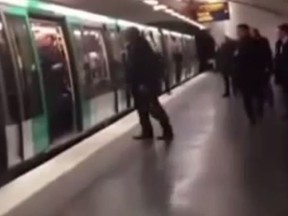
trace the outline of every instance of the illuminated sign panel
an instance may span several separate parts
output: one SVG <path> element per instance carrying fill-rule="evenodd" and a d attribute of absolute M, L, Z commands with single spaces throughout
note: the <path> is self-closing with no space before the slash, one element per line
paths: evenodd
<path fill-rule="evenodd" d="M 208 22 L 219 21 L 228 20 L 230 17 L 229 9 L 229 5 L 228 2 L 220 2 L 216 3 L 202 3 L 198 4 L 196 8 L 197 8 L 195 12 L 196 12 L 196 20 L 199 22 Z"/>

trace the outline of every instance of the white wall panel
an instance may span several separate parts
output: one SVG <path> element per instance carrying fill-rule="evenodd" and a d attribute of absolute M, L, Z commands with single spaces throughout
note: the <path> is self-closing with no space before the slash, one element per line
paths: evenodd
<path fill-rule="evenodd" d="M 231 17 L 229 21 L 220 22 L 209 25 L 212 34 L 215 38 L 218 43 L 222 41 L 225 34 L 231 37 L 236 38 L 236 28 L 237 24 L 242 23 L 246 23 L 253 27 L 259 28 L 263 35 L 269 38 L 270 42 L 274 45 L 277 35 L 277 26 L 282 23 L 288 21 L 286 17 L 281 17 L 263 10 L 258 9 L 253 7 L 241 4 L 230 3 Z"/>

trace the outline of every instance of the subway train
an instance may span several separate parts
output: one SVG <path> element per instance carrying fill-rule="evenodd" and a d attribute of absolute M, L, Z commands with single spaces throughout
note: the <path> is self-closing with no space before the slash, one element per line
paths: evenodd
<path fill-rule="evenodd" d="M 26 162 L 65 146 L 97 128 L 106 126 L 111 121 L 133 109 L 133 102 L 127 89 L 125 71 L 125 65 L 127 53 L 123 32 L 129 27 L 133 26 L 138 28 L 147 39 L 155 51 L 161 55 L 165 66 L 165 73 L 163 81 L 163 93 L 198 73 L 197 56 L 194 37 L 180 33 L 134 23 L 48 3 L 21 0 L 17 1 L 5 0 L 0 0 L 1 15 L 0 26 L 0 145 L 0 175 L 20 166 Z M 181 58 L 181 67 L 177 69 L 177 62 Z"/>

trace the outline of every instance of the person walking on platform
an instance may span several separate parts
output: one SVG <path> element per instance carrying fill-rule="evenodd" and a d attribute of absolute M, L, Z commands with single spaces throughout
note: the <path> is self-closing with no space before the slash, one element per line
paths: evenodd
<path fill-rule="evenodd" d="M 133 98 L 135 103 L 135 107 L 138 113 L 142 130 L 141 134 L 133 138 L 140 140 L 152 139 L 154 135 L 150 117 L 150 115 L 158 120 L 163 130 L 163 135 L 157 138 L 161 140 L 172 140 L 174 136 L 171 124 L 167 114 L 159 102 L 158 97 L 161 91 L 161 76 L 163 73 L 159 70 L 157 57 L 150 46 L 147 40 L 142 36 L 137 28 L 129 28 L 126 32 L 126 37 L 128 41 L 128 80 Z"/>
<path fill-rule="evenodd" d="M 258 62 L 259 58 L 257 57 L 258 53 L 257 44 L 255 40 L 251 36 L 250 31 L 250 27 L 246 24 L 241 24 L 237 26 L 238 41 L 237 48 L 234 54 L 235 60 L 235 71 L 237 79 L 237 84 L 242 95 L 244 106 L 245 111 L 248 118 L 251 124 L 252 125 L 256 124 L 258 117 L 262 118 L 263 114 L 263 107 L 264 105 L 262 93 L 262 87 L 261 83 L 263 74 L 263 71 L 261 71 L 260 63 Z"/>
<path fill-rule="evenodd" d="M 235 49 L 235 42 L 227 36 L 226 35 L 225 40 L 218 50 L 217 55 L 217 65 L 218 69 L 222 75 L 223 76 L 224 84 L 224 92 L 223 97 L 229 97 L 231 90 L 231 86 L 233 91 L 236 89 L 234 89 L 233 72 L 234 68 L 233 61 L 233 56 Z"/>
<path fill-rule="evenodd" d="M 263 37 L 258 29 L 253 29 L 252 31 L 252 35 L 255 40 L 256 40 L 258 53 L 257 56 L 259 64 L 260 70 L 262 71 L 263 75 L 263 80 L 262 84 L 263 90 L 263 94 L 264 98 L 273 109 L 274 105 L 274 96 L 272 86 L 270 81 L 273 70 L 273 66 L 272 51 L 269 42 L 267 38 Z"/>
<path fill-rule="evenodd" d="M 277 40 L 275 48 L 276 46 L 275 66 L 275 79 L 276 83 L 282 87 L 284 95 L 285 109 L 286 109 L 285 118 L 287 118 L 288 116 L 288 24 L 283 24 L 278 27 L 278 42 Z"/>

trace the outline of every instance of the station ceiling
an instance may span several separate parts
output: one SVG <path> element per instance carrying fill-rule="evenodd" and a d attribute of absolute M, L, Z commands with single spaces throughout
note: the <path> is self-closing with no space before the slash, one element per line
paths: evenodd
<path fill-rule="evenodd" d="M 101 14 L 124 19 L 136 22 L 142 23 L 146 23 L 158 21 L 176 21 L 177 19 L 167 14 L 161 12 L 157 12 L 153 11 L 151 7 L 145 4 L 140 0 L 43 0 L 47 2 L 51 2 L 85 10 Z M 283 16 L 288 16 L 288 0 L 232 0 L 230 1 L 239 4 L 244 4 L 248 6 L 255 7 L 273 14 Z M 189 5 L 192 0 L 158 0 L 158 1 L 174 8 L 181 11 L 182 10 Z M 206 0 L 209 1 L 219 2 L 219 0 Z M 204 0 L 196 0 L 199 1 L 206 1 Z"/>

